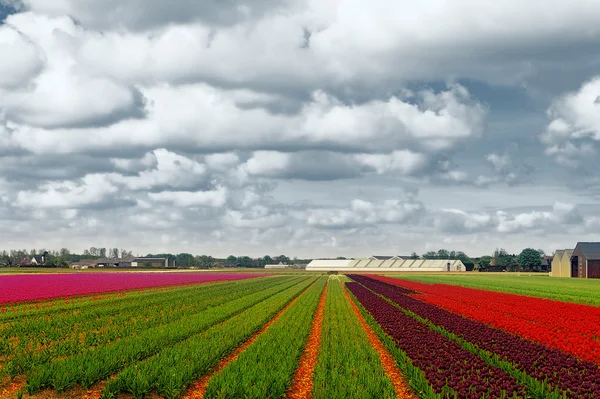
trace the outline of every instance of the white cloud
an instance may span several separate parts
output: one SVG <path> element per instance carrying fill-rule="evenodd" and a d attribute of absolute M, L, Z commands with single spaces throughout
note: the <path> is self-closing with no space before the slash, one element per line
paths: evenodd
<path fill-rule="evenodd" d="M 546 153 L 554 157 L 560 163 L 567 166 L 578 166 L 582 157 L 589 156 L 595 153 L 596 146 L 582 140 L 587 139 L 600 140 L 600 100 L 600 77 L 596 77 L 583 84 L 578 91 L 564 94 L 553 102 L 547 113 L 551 121 L 548 125 L 545 132 L 540 136 L 542 143 L 546 145 Z"/>
<path fill-rule="evenodd" d="M 377 173 L 381 174 L 391 172 L 396 172 L 405 175 L 410 175 L 422 169 L 426 164 L 427 160 L 425 155 L 407 150 L 397 150 L 389 154 L 360 154 L 356 155 L 356 159 L 360 162 L 375 169 Z"/>
<path fill-rule="evenodd" d="M 4 54 L 5 56 L 0 64 L 0 89 L 9 89 L 17 87 L 21 87 L 29 83 L 31 79 L 39 73 L 44 66 L 44 57 L 39 48 L 25 36 L 17 30 L 9 25 L 0 25 L 0 54 Z"/>
<path fill-rule="evenodd" d="M 226 203 L 227 197 L 227 189 L 224 187 L 218 187 L 214 190 L 189 192 L 191 191 L 167 191 L 156 193 L 149 193 L 148 196 L 151 200 L 160 203 L 165 203 L 180 207 L 196 207 L 196 206 L 217 208 L 221 207 Z"/>
<path fill-rule="evenodd" d="M 383 223 L 406 224 L 412 225 L 420 219 L 424 211 L 424 205 L 420 202 L 406 202 L 394 200 L 387 200 L 377 204 L 367 201 L 356 199 L 352 201 L 349 209 L 339 208 L 327 208 L 308 210 L 307 221 L 310 226 L 329 228 L 344 228 L 361 227 Z"/>
<path fill-rule="evenodd" d="M 80 182 L 71 181 L 55 182 L 51 182 L 44 184 L 37 190 L 26 190 L 18 192 L 15 205 L 24 208 L 42 209 L 47 208 L 63 208 L 74 209 L 80 207 L 86 207 L 107 201 L 111 201 L 113 196 L 117 193 L 118 189 L 114 184 L 107 180 L 107 176 L 99 174 L 86 175 Z"/>
<path fill-rule="evenodd" d="M 165 149 L 157 149 L 152 152 L 155 164 L 155 168 L 140 171 L 137 175 L 132 176 L 112 175 L 112 181 L 123 184 L 132 190 L 143 190 L 168 187 L 176 189 L 191 189 L 208 183 L 209 176 L 205 165 L 201 163 L 169 151 Z M 140 161 L 145 164 L 152 162 L 147 153 Z M 121 166 L 131 166 L 131 165 L 121 162 Z"/>

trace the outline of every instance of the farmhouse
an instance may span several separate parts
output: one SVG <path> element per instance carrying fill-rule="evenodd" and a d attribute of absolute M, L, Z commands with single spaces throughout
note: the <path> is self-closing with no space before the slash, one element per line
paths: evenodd
<path fill-rule="evenodd" d="M 309 263 L 306 268 L 307 271 L 338 271 L 361 272 L 385 272 L 404 271 L 408 272 L 413 271 L 466 271 L 465 265 L 459 260 L 437 259 L 418 259 L 410 258 L 406 259 L 396 256 L 385 259 L 378 259 L 383 257 L 372 256 L 364 259 L 336 260 L 322 259 L 316 259 Z"/>

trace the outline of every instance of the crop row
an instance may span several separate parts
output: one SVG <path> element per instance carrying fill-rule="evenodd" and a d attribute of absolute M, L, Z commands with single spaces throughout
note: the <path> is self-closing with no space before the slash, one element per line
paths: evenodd
<path fill-rule="evenodd" d="M 374 398 L 389 399 L 397 397 L 393 385 L 384 370 L 377 353 L 370 342 L 363 328 L 344 293 L 341 281 L 337 278 L 330 280 L 325 306 L 322 336 L 318 359 L 314 374 L 312 396 L 316 399 L 341 399 L 352 398 L 361 399 Z"/>
<path fill-rule="evenodd" d="M 154 390 L 160 395 L 169 398 L 178 398 L 188 385 L 206 373 L 223 357 L 242 343 L 271 318 L 287 303 L 299 294 L 316 279 L 312 278 L 293 285 L 287 289 L 253 304 L 240 313 L 172 345 L 166 346 L 154 356 L 150 357 L 139 363 L 129 366 L 107 382 L 103 394 L 104 398 L 111 398 L 120 392 L 129 392 L 138 398 Z"/>
<path fill-rule="evenodd" d="M 134 303 L 116 303 L 104 304 L 98 301 L 97 306 L 58 317 L 54 315 L 39 315 L 11 322 L 0 329 L 0 355 L 25 356 L 51 356 L 72 354 L 81 346 L 87 347 L 100 345 L 121 335 L 129 333 L 145 325 L 155 325 L 160 322 L 175 320 L 180 313 L 189 313 L 194 307 L 199 305 L 199 299 L 208 298 L 222 292 L 249 292 L 258 286 L 271 284 L 267 281 L 261 280 L 251 280 L 199 287 L 175 288 L 171 293 L 140 298 Z M 48 351 L 53 346 L 54 353 Z"/>
<path fill-rule="evenodd" d="M 287 283 L 277 285 L 276 280 L 270 280 L 273 286 L 259 290 L 244 296 L 230 295 L 227 301 L 223 301 L 223 297 L 229 295 L 225 292 L 220 298 L 208 297 L 198 301 L 199 306 L 182 315 L 176 320 L 170 323 L 149 328 L 110 343 L 104 346 L 94 347 L 76 355 L 64 358 L 57 358 L 36 366 L 29 375 L 27 386 L 28 392 L 35 392 L 47 386 L 51 386 L 60 391 L 78 384 L 87 387 L 127 366 L 157 353 L 167 346 L 171 346 L 231 317 L 278 293 L 292 288 L 297 285 L 299 279 L 287 278 Z"/>
<path fill-rule="evenodd" d="M 280 318 L 252 344 L 233 362 L 226 367 L 210 381 L 206 391 L 206 398 L 252 398 L 283 397 L 290 386 L 308 336 L 315 311 L 327 281 L 326 277 L 321 277 L 314 286 L 310 289 L 282 314 Z"/>
<path fill-rule="evenodd" d="M 375 292 L 387 298 L 406 311 L 411 313 L 417 318 L 422 318 L 429 326 L 466 347 L 470 348 L 471 352 L 480 354 L 482 358 L 495 363 L 532 388 L 532 393 L 540 397 L 551 397 L 555 391 L 562 395 L 575 398 L 597 398 L 600 394 L 600 370 L 595 364 L 584 361 L 558 350 L 549 348 L 520 337 L 450 312 L 407 295 L 407 289 L 395 286 L 363 276 L 353 276 L 354 279 Z"/>
<path fill-rule="evenodd" d="M 580 358 L 600 364 L 600 341 L 596 338 L 600 337 L 600 308 L 591 306 L 542 299 L 510 294 L 506 294 L 440 284 L 432 285 L 391 278 L 377 277 L 378 280 L 419 291 L 420 300 L 445 309 L 449 311 L 512 333 L 528 339 L 575 355 Z"/>
<path fill-rule="evenodd" d="M 0 304 L 78 295 L 145 288 L 159 286 L 177 285 L 222 280 L 234 280 L 257 277 L 257 274 L 196 273 L 88 273 L 80 274 L 13 275 L 0 276 L 0 283 L 4 289 L 0 293 Z"/>
<path fill-rule="evenodd" d="M 484 362 L 481 358 L 464 349 L 460 345 L 441 334 L 432 330 L 426 325 L 416 320 L 378 295 L 357 283 L 348 283 L 348 288 L 358 300 L 381 326 L 386 333 L 393 338 L 395 343 L 407 356 L 416 367 L 423 371 L 425 377 L 435 393 L 444 397 L 475 398 L 487 398 L 524 397 L 526 389 L 518 384 L 516 380 L 505 372 Z"/>
<path fill-rule="evenodd" d="M 225 286 L 226 291 L 209 285 L 205 290 L 198 289 L 190 292 L 188 288 L 182 292 L 175 292 L 173 298 L 159 298 L 162 303 L 140 308 L 127 309 L 109 316 L 90 318 L 88 322 L 81 320 L 74 322 L 68 318 L 64 320 L 48 317 L 36 317 L 33 321 L 25 320 L 20 321 L 27 325 L 27 331 L 32 331 L 37 333 L 5 338 L 11 345 L 6 355 L 6 365 L 2 372 L 13 376 L 24 373 L 56 358 L 66 358 L 83 354 L 96 348 L 108 345 L 124 337 L 129 337 L 137 331 L 174 323 L 183 318 L 200 312 L 221 302 L 234 299 L 241 295 L 248 295 L 256 290 L 284 283 L 283 279 L 253 279 L 241 284 L 231 283 Z M 153 302 L 154 298 L 147 298 L 140 303 Z M 15 321 L 14 331 L 22 330 Z"/>

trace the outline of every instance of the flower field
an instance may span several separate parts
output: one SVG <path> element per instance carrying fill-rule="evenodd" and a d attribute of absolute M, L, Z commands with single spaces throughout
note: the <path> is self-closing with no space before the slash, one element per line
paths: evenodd
<path fill-rule="evenodd" d="M 256 277 L 256 274 L 195 273 L 86 273 L 84 274 L 15 275 L 0 276 L 0 304 L 22 301 L 29 301 L 86 294 L 138 289 L 161 286 L 168 286 L 216 281 L 242 279 Z"/>
<path fill-rule="evenodd" d="M 485 398 L 600 398 L 599 307 L 471 288 L 371 275 L 328 276 L 317 274 L 271 275 L 247 274 L 111 274 L 93 274 L 6 276 L 19 278 L 24 284 L 8 294 L 3 283 L 0 297 L 4 300 L 0 314 L 0 399 L 27 398 L 47 399 L 58 398 L 187 398 L 404 398 L 408 399 Z"/>

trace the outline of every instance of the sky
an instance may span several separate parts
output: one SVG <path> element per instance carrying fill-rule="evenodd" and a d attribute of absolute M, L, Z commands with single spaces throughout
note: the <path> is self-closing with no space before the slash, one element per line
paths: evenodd
<path fill-rule="evenodd" d="M 577 241 L 600 241 L 600 3 L 596 0 L 549 0 L 542 7 L 534 0 L 424 0 L 417 2 L 386 0 L 278 0 L 219 0 L 0 0 L 0 249 L 68 248 L 78 253 L 91 246 L 128 248 L 135 253 L 187 252 L 212 256 L 282 254 L 301 258 L 409 254 L 445 248 L 478 257 L 501 247 L 515 253 L 529 246 L 551 254 L 555 249 L 573 248 Z"/>

